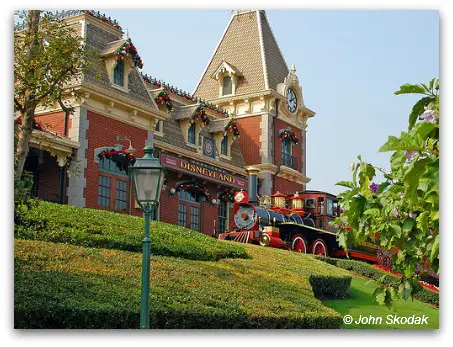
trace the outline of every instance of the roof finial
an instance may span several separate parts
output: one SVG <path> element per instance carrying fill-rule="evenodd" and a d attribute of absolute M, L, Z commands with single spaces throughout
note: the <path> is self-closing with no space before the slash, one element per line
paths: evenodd
<path fill-rule="evenodd" d="M 291 72 L 294 73 L 296 72 L 296 68 L 294 63 L 292 66 Z"/>
<path fill-rule="evenodd" d="M 125 39 L 129 39 L 129 33 L 128 28 L 126 28 L 125 35 Z"/>

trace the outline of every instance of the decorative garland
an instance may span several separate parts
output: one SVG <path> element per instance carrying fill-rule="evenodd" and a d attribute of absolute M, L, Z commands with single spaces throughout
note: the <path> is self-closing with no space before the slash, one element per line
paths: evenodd
<path fill-rule="evenodd" d="M 279 136 L 282 141 L 286 140 L 288 138 L 296 145 L 300 144 L 299 143 L 298 139 L 294 131 L 291 130 L 291 128 L 287 128 L 289 129 L 285 129 L 280 132 Z"/>
<path fill-rule="evenodd" d="M 121 31 L 123 30 L 116 20 L 112 20 L 110 17 L 106 17 L 106 15 L 104 14 L 102 14 L 98 11 L 90 10 L 86 10 L 86 13 L 112 26 Z"/>
<path fill-rule="evenodd" d="M 128 172 L 128 167 L 134 165 L 136 159 L 134 155 L 123 150 L 117 151 L 119 150 L 113 149 L 109 149 L 103 151 L 98 154 L 98 158 L 101 159 L 105 158 L 111 160 L 116 163 L 117 167 L 122 171 L 124 170 L 127 174 Z"/>
<path fill-rule="evenodd" d="M 128 53 L 132 56 L 134 63 L 135 67 L 137 67 L 138 66 L 141 70 L 143 67 L 143 63 L 140 57 L 137 52 L 137 50 L 133 44 L 132 43 L 131 39 L 128 39 L 119 49 L 116 55 L 116 61 L 123 60 L 126 56 Z"/>
<path fill-rule="evenodd" d="M 193 123 L 196 119 L 200 119 L 203 123 L 203 126 L 207 125 L 211 122 L 210 121 L 206 114 L 204 109 L 206 106 L 206 104 L 202 103 L 200 103 L 200 104 L 196 109 L 192 115 L 191 118 L 190 122 Z"/>
<path fill-rule="evenodd" d="M 32 129 L 35 129 L 41 131 L 43 130 L 43 128 L 40 122 L 38 122 L 34 117 L 32 120 Z M 21 125 L 22 125 L 22 118 L 20 115 L 16 120 L 16 124 Z"/>
<path fill-rule="evenodd" d="M 232 192 L 228 191 L 222 193 L 218 196 L 218 200 L 223 201 L 230 202 L 234 202 L 234 196 Z"/>
<path fill-rule="evenodd" d="M 239 138 L 240 136 L 239 131 L 237 127 L 237 122 L 233 119 L 231 119 L 226 125 L 224 129 L 224 134 L 225 136 L 228 132 L 232 132 L 234 137 Z"/>
<path fill-rule="evenodd" d="M 167 92 L 163 91 L 162 91 L 153 99 L 159 104 L 165 104 L 163 105 L 167 108 L 168 112 L 170 112 L 174 111 L 172 101 Z"/>
<path fill-rule="evenodd" d="M 215 199 L 211 199 L 211 196 L 208 190 L 198 183 L 181 183 L 176 186 L 176 188 L 171 188 L 169 192 L 170 197 L 182 190 L 190 192 L 197 192 L 199 193 L 206 198 L 206 199 L 212 206 L 215 202 Z"/>
<path fill-rule="evenodd" d="M 165 81 L 158 80 L 145 74 L 142 74 L 143 79 L 148 83 L 159 88 L 163 87 L 165 91 L 170 92 L 174 94 L 184 98 L 187 100 L 197 103 L 199 102 L 205 104 L 205 106 L 218 113 L 223 115 L 225 117 L 230 117 L 227 111 L 215 105 L 206 102 L 206 101 L 180 89 L 174 87 L 164 82 Z"/>

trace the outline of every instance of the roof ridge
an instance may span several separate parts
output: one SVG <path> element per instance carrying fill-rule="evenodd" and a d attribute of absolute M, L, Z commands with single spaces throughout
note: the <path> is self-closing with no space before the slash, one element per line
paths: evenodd
<path fill-rule="evenodd" d="M 263 69 L 264 78 L 265 84 L 265 88 L 269 90 L 268 73 L 267 64 L 265 56 L 265 50 L 263 36 L 262 26 L 261 19 L 260 10 L 257 10 L 256 12 L 258 27 L 260 44 L 261 50 L 261 54 Z"/>

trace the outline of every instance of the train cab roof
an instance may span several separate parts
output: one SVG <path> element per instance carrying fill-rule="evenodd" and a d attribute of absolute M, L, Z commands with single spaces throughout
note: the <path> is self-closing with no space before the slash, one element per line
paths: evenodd
<path fill-rule="evenodd" d="M 337 196 L 328 192 L 315 190 L 305 190 L 299 193 L 301 196 L 310 194 L 311 195 L 315 194 L 320 195 L 325 195 L 329 197 L 335 199 L 333 200 L 338 200 Z"/>

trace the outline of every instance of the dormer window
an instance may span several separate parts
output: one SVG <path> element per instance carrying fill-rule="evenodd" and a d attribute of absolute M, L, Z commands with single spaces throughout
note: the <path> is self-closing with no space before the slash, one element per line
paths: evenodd
<path fill-rule="evenodd" d="M 219 92 L 219 96 L 236 95 L 236 89 L 238 81 L 242 74 L 236 67 L 223 60 L 221 63 L 210 77 L 218 81 L 220 91 Z"/>
<path fill-rule="evenodd" d="M 196 126 L 195 123 L 192 123 L 188 129 L 188 135 L 187 139 L 188 143 L 194 144 L 195 146 L 195 141 L 196 137 L 195 134 L 196 130 Z"/>
<path fill-rule="evenodd" d="M 124 64 L 123 60 L 119 60 L 114 70 L 114 84 L 118 85 L 122 87 L 124 86 Z"/>
<path fill-rule="evenodd" d="M 231 77 L 227 75 L 223 77 L 223 82 L 222 95 L 231 95 L 232 93 L 232 81 Z"/>

